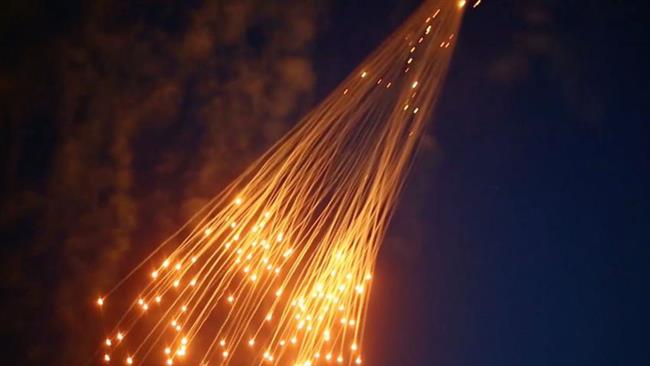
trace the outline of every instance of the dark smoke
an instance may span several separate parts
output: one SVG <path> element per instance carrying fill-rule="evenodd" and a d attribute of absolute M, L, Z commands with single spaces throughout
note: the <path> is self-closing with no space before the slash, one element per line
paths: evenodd
<path fill-rule="evenodd" d="M 0 230 L 2 234 L 2 333 L 14 353 L 11 365 L 79 365 L 89 360 L 101 334 L 92 302 L 98 292 L 109 287 L 130 266 L 221 188 L 256 155 L 290 127 L 290 123 L 309 106 L 315 78 L 309 51 L 317 30 L 320 5 L 304 0 L 252 1 L 153 1 L 137 2 L 101 1 L 47 5 L 37 2 L 9 3 L 2 19 L 2 41 L 12 48 L 0 65 L 0 96 L 2 165 Z"/>

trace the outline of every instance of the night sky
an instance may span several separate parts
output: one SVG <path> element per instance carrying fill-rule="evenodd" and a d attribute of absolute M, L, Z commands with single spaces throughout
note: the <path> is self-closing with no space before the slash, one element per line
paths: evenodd
<path fill-rule="evenodd" d="M 485 1 L 477 9 L 468 9 L 446 83 L 380 255 L 371 301 L 365 353 L 366 365 L 649 365 L 650 356 L 648 219 L 650 215 L 647 91 L 647 21 L 641 2 L 595 1 Z M 205 202 L 330 91 L 419 5 L 421 1 L 219 1 L 144 1 L 132 4 L 107 1 L 71 2 L 10 1 L 0 16 L 0 114 L 2 274 L 1 334 L 13 351 L 9 356 L 15 365 L 81 365 L 91 356 L 101 332 L 94 324 L 90 303 L 97 292 L 110 285 Z"/>

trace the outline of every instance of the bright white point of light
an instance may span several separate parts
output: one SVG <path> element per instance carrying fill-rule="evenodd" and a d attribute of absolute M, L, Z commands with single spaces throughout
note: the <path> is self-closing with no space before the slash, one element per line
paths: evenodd
<path fill-rule="evenodd" d="M 270 313 L 268 314 L 267 315 L 265 319 L 267 320 L 265 321 L 271 321 L 272 319 L 272 314 Z"/>
<path fill-rule="evenodd" d="M 192 257 L 191 260 L 192 263 L 194 263 L 198 260 L 197 259 L 196 257 Z"/>
<path fill-rule="evenodd" d="M 109 362 L 111 358 L 110 357 L 108 354 L 105 354 L 104 357 L 103 356 L 105 362 Z"/>
<path fill-rule="evenodd" d="M 363 293 L 363 286 L 359 285 L 355 287 L 355 291 L 360 294 Z"/>
<path fill-rule="evenodd" d="M 412 84 L 412 89 L 415 89 L 418 85 L 418 81 L 414 81 Z"/>
<path fill-rule="evenodd" d="M 170 354 L 171 352 L 171 351 L 170 347 L 166 347 L 164 350 L 165 355 L 166 354 Z"/>
<path fill-rule="evenodd" d="M 329 360 L 327 361 L 331 360 L 332 356 L 331 352 L 330 354 L 329 352 L 328 354 L 326 354 L 325 358 L 327 359 L 325 360 Z"/>
<path fill-rule="evenodd" d="M 325 330 L 323 334 L 324 338 L 325 341 L 329 341 L 330 339 L 330 332 L 329 330 Z"/>
<path fill-rule="evenodd" d="M 358 349 L 358 345 L 355 343 L 354 342 L 351 346 L 351 350 L 356 351 Z"/>
<path fill-rule="evenodd" d="M 355 361 L 356 364 L 361 364 L 362 362 L 362 361 L 360 357 L 357 357 Z"/>
<path fill-rule="evenodd" d="M 154 279 L 156 279 L 158 276 L 158 271 L 154 271 L 151 273 L 151 277 Z"/>
<path fill-rule="evenodd" d="M 337 358 L 337 362 L 340 363 L 344 362 L 343 361 L 343 358 L 340 354 Z"/>
<path fill-rule="evenodd" d="M 112 342 L 110 338 L 108 338 L 105 340 L 105 343 L 107 346 L 111 346 L 112 344 Z"/>
<path fill-rule="evenodd" d="M 118 332 L 116 336 L 116 337 L 118 340 L 122 340 L 124 337 L 124 335 L 120 332 Z"/>
<path fill-rule="evenodd" d="M 361 78 L 365 78 L 367 76 L 367 72 L 363 71 L 361 74 Z"/>
<path fill-rule="evenodd" d="M 243 201 L 242 198 L 238 198 L 240 197 L 236 198 L 234 202 L 236 206 L 237 204 L 238 206 L 242 204 Z"/>
<path fill-rule="evenodd" d="M 97 299 L 97 303 L 99 306 L 103 306 L 104 302 L 104 299 L 100 297 L 100 298 Z"/>
<path fill-rule="evenodd" d="M 222 339 L 220 342 L 220 346 L 224 347 L 226 343 L 225 340 Z"/>
<path fill-rule="evenodd" d="M 204 233 L 206 236 L 211 234 L 212 232 L 212 228 L 206 228 L 204 231 Z"/>
<path fill-rule="evenodd" d="M 146 310 L 144 311 L 148 310 L 148 303 L 147 305 L 146 303 L 142 305 L 143 310 Z"/>
<path fill-rule="evenodd" d="M 280 340 L 279 344 L 281 345 L 279 346 L 283 346 L 287 343 L 286 342 L 285 340 Z"/>
<path fill-rule="evenodd" d="M 175 265 L 175 269 L 178 270 L 182 269 L 181 268 L 181 264 L 179 263 L 178 263 Z"/>
<path fill-rule="evenodd" d="M 297 339 L 294 335 L 294 337 L 292 337 L 291 342 L 292 344 L 296 344 L 297 343 Z"/>
<path fill-rule="evenodd" d="M 187 338 L 185 337 L 183 337 L 181 341 L 181 344 L 186 345 L 188 342 Z"/>
<path fill-rule="evenodd" d="M 227 357 L 228 357 L 229 353 L 228 351 L 224 351 L 223 350 L 222 355 L 224 358 Z"/>
<path fill-rule="evenodd" d="M 252 337 L 250 340 L 249 338 L 248 344 L 249 346 L 253 346 L 255 343 L 255 341 Z"/>
<path fill-rule="evenodd" d="M 133 358 L 129 356 L 129 357 L 126 358 L 126 363 L 129 364 L 133 364 Z"/>
<path fill-rule="evenodd" d="M 165 260 L 162 265 L 165 269 L 166 268 L 169 266 L 169 260 Z"/>
<path fill-rule="evenodd" d="M 234 296 L 230 295 L 227 299 L 227 300 L 229 303 L 233 303 L 234 301 Z"/>
<path fill-rule="evenodd" d="M 192 279 L 190 282 L 190 286 L 195 286 L 197 282 L 197 281 L 196 279 Z"/>
<path fill-rule="evenodd" d="M 179 356 L 184 356 L 186 353 L 186 348 L 184 347 L 182 347 L 178 349 L 176 353 Z"/>
<path fill-rule="evenodd" d="M 141 297 L 138 301 L 138 304 L 142 306 L 143 304 L 144 306 L 144 301 Z"/>
<path fill-rule="evenodd" d="M 425 34 L 429 34 L 432 28 L 430 24 L 426 29 Z"/>
<path fill-rule="evenodd" d="M 184 312 L 188 311 L 187 310 L 187 306 L 185 305 L 184 305 L 181 307 L 181 311 Z"/>
<path fill-rule="evenodd" d="M 466 1 L 464 0 L 459 0 L 457 6 L 458 4 L 458 8 L 462 8 L 466 5 Z"/>
<path fill-rule="evenodd" d="M 180 285 L 180 281 L 179 280 L 175 280 L 177 281 L 174 281 L 173 285 L 174 287 L 178 287 Z"/>
<path fill-rule="evenodd" d="M 417 107 L 413 110 L 413 114 L 417 114 L 417 113 L 419 110 L 419 108 Z"/>
<path fill-rule="evenodd" d="M 168 364 L 166 365 L 171 365 L 173 364 L 173 360 L 170 358 L 168 358 L 166 362 Z"/>

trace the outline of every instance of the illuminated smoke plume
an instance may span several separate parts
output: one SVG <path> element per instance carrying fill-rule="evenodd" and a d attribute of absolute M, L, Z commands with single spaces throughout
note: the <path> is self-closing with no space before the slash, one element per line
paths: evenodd
<path fill-rule="evenodd" d="M 163 363 L 168 364 L 261 364 L 309 366 L 326 361 L 338 364 L 362 364 L 364 325 L 377 254 L 418 143 L 444 81 L 466 3 L 462 1 L 427 1 L 336 89 L 289 132 L 221 192 L 196 209 L 193 216 L 171 236 L 165 240 L 112 289 L 98 293 L 95 302 L 106 322 L 107 329 L 97 361 L 133 364 Z M 279 69 L 291 79 L 297 65 Z M 218 104 L 210 118 L 227 105 Z M 241 128 L 253 128 L 244 117 Z M 201 49 L 202 40 L 189 49 Z M 202 174 L 193 184 L 202 185 Z"/>

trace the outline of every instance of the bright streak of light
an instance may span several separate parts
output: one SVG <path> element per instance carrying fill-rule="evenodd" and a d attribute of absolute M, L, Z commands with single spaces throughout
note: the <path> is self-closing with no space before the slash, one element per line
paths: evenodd
<path fill-rule="evenodd" d="M 438 95 L 451 55 L 448 49 L 458 29 L 466 1 L 442 0 L 436 2 L 426 2 L 331 96 L 311 113 L 275 147 L 253 164 L 138 267 L 143 269 L 142 278 L 135 275 L 120 282 L 138 297 L 128 300 L 133 306 L 121 314 L 103 341 L 103 360 L 122 359 L 128 364 L 149 364 L 157 353 L 167 365 L 190 356 L 197 365 L 229 363 L 313 366 L 320 363 L 361 364 L 366 312 L 377 254 L 424 125 Z M 94 300 L 105 316 L 108 296 L 122 296 L 117 287 Z"/>

